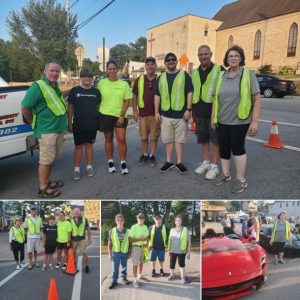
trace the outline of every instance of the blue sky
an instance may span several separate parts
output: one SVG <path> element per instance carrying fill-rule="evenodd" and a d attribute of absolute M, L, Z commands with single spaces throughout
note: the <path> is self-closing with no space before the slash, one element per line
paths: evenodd
<path fill-rule="evenodd" d="M 199 0 L 116 0 L 112 4 L 92 21 L 80 30 L 78 40 L 85 47 L 85 57 L 88 57 L 94 61 L 97 55 L 97 48 L 102 45 L 102 38 L 105 37 L 106 41 L 106 46 L 111 48 L 117 44 L 133 42 L 140 36 L 146 36 L 146 29 L 189 13 L 192 14 L 209 18 L 213 17 L 222 6 L 229 3 L 234 2 L 234 0 L 213 0 L 209 1 Z M 111 1 L 112 0 L 80 0 L 75 4 L 76 0 L 70 0 L 71 5 L 74 4 L 70 12 L 78 15 L 78 24 L 84 21 Z M 26 0 L 0 0 L 0 38 L 6 40 L 10 39 L 6 23 L 6 19 L 10 11 L 20 12 L 20 8 L 26 5 L 30 1 Z M 65 6 L 66 0 L 56 0 Z"/>

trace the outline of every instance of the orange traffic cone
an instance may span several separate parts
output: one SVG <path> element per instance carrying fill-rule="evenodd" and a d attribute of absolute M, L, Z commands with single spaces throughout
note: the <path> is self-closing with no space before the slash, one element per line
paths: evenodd
<path fill-rule="evenodd" d="M 77 272 L 76 269 L 74 258 L 74 253 L 72 248 L 70 248 L 69 251 L 69 256 L 67 264 L 67 269 L 66 267 L 65 273 L 70 275 L 75 276 Z"/>
<path fill-rule="evenodd" d="M 48 294 L 48 300 L 59 300 L 58 293 L 56 285 L 56 282 L 54 278 L 52 278 L 50 282 L 50 284 Z"/>
<path fill-rule="evenodd" d="M 265 144 L 263 145 L 265 146 L 278 149 L 285 147 L 283 146 L 285 145 L 281 143 L 278 129 L 278 125 L 276 120 L 272 120 L 272 124 L 271 131 L 269 139 L 269 141 Z"/>
<path fill-rule="evenodd" d="M 188 125 L 188 130 L 193 131 L 195 131 L 196 127 L 196 125 L 194 121 L 192 123 Z"/>

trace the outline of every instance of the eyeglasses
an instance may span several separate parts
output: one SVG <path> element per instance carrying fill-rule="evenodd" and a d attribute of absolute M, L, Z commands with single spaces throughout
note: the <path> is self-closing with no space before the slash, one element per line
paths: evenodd
<path fill-rule="evenodd" d="M 142 217 L 138 217 L 138 219 L 140 219 L 144 220 L 146 218 Z"/>
<path fill-rule="evenodd" d="M 15 221 L 22 221 L 20 219 L 16 219 Z"/>
<path fill-rule="evenodd" d="M 240 55 L 232 55 L 228 56 L 229 59 L 236 58 L 240 58 Z"/>
<path fill-rule="evenodd" d="M 165 60 L 167 62 L 176 62 L 176 59 L 174 58 L 170 58 Z"/>

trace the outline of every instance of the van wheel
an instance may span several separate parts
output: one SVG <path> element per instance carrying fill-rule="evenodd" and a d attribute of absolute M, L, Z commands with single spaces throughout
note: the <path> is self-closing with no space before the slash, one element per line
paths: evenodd
<path fill-rule="evenodd" d="M 274 92 L 272 88 L 269 88 L 265 89 L 263 93 L 265 98 L 272 98 L 274 94 Z"/>

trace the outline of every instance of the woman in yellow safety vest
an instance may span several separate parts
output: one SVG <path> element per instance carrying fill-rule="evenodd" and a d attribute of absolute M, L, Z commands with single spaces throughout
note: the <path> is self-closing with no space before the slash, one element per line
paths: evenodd
<path fill-rule="evenodd" d="M 279 259 L 279 263 L 284 264 L 283 259 L 284 252 L 284 248 L 286 243 L 287 242 L 291 243 L 291 236 L 290 225 L 288 221 L 286 219 L 286 212 L 283 211 L 278 215 L 277 219 L 278 219 L 274 224 L 271 237 L 270 244 L 272 246 L 275 259 L 274 264 L 278 264 L 278 257 Z"/>
<path fill-rule="evenodd" d="M 17 270 L 24 268 L 23 262 L 24 258 L 24 246 L 26 238 L 26 234 L 24 229 L 22 225 L 21 224 L 21 217 L 17 216 L 16 216 L 13 221 L 13 225 L 10 229 L 9 234 L 9 239 L 10 249 L 13 253 L 17 266 L 16 267 Z"/>
<path fill-rule="evenodd" d="M 244 67 L 245 63 L 245 59 L 244 50 L 238 46 L 233 46 L 227 50 L 224 59 L 224 65 L 230 69 L 220 72 L 216 85 L 215 96 L 212 112 L 211 120 L 213 129 L 217 129 L 222 172 L 215 181 L 216 185 L 221 185 L 231 180 L 230 164 L 231 152 L 233 155 L 236 168 L 236 179 L 233 184 L 231 190 L 234 193 L 242 193 L 247 187 L 247 182 L 245 177 L 246 165 L 245 139 L 248 131 L 251 136 L 256 136 L 258 129 L 258 121 L 260 110 L 260 91 L 258 82 L 254 73 L 247 68 Z"/>
<path fill-rule="evenodd" d="M 170 275 L 167 280 L 173 280 L 175 277 L 174 273 L 175 271 L 175 267 L 177 258 L 178 258 L 178 262 L 180 269 L 182 283 L 185 284 L 187 283 L 185 275 L 185 258 L 190 259 L 191 243 L 191 239 L 187 227 L 182 227 L 182 216 L 178 215 L 175 218 L 175 227 L 170 230 L 169 239 L 167 249 L 169 251 L 170 259 Z"/>

